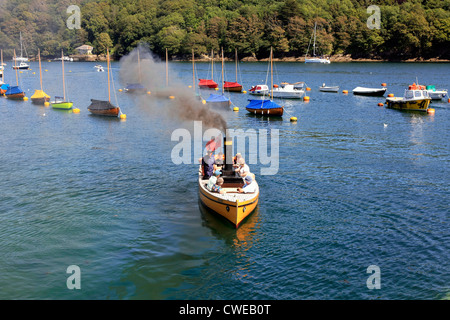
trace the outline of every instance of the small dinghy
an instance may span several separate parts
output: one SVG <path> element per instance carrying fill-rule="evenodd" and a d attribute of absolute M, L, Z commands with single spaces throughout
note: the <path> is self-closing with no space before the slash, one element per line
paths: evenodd
<path fill-rule="evenodd" d="M 383 96 L 385 93 L 387 89 L 388 88 L 375 88 L 359 87 L 355 87 L 357 88 L 353 89 L 353 93 L 354 95 L 373 96 Z"/>

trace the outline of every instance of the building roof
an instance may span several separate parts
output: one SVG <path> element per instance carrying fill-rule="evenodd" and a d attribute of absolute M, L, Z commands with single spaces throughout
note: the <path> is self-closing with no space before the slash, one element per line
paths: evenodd
<path fill-rule="evenodd" d="M 88 45 L 83 45 L 78 47 L 77 46 L 76 50 L 89 50 L 93 49 L 93 47 Z"/>

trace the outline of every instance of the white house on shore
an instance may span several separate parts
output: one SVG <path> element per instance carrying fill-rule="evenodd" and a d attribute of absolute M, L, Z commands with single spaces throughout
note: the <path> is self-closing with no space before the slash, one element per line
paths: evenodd
<path fill-rule="evenodd" d="M 88 45 L 83 45 L 76 48 L 74 49 L 79 53 L 77 54 L 86 55 L 91 55 L 92 53 L 93 47 Z"/>

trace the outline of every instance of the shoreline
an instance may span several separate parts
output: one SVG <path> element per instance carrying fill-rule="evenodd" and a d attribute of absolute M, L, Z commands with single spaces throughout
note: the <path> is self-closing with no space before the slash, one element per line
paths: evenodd
<path fill-rule="evenodd" d="M 351 58 L 350 54 L 346 55 L 341 54 L 328 57 L 332 63 L 365 62 L 371 62 L 375 63 L 380 62 L 415 63 L 450 63 L 450 59 L 431 58 L 425 59 L 420 57 L 403 60 L 366 58 Z M 68 56 L 73 58 L 73 62 L 102 62 L 106 61 L 106 57 L 103 55 L 82 55 L 76 54 Z M 303 57 L 293 57 L 273 58 L 273 62 L 304 62 L 306 57 L 302 56 Z M 254 56 L 248 56 L 238 60 L 241 62 L 265 62 L 269 61 L 269 58 L 258 59 Z M 173 56 L 168 59 L 175 62 L 188 62 L 192 61 L 191 57 L 183 56 Z M 202 56 L 194 58 L 196 62 L 210 62 L 211 58 L 206 55 L 200 55 Z M 224 58 L 224 61 L 230 62 L 234 61 L 234 59 Z M 219 61 L 222 59 L 216 54 L 214 60 Z M 111 61 L 117 60 L 111 57 Z M 47 58 L 43 58 L 43 60 L 48 60 Z M 30 61 L 34 61 L 33 57 Z"/>

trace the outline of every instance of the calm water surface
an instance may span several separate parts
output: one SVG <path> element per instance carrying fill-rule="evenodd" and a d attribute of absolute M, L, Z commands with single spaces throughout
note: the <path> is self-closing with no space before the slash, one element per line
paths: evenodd
<path fill-rule="evenodd" d="M 379 87 L 382 82 L 388 83 L 388 92 L 401 96 L 405 87 L 418 79 L 420 83 L 449 88 L 449 64 L 346 63 L 326 65 L 307 65 L 299 63 L 276 63 L 274 81 L 305 81 L 312 89 L 308 94 L 312 101 L 279 101 L 286 107 L 286 115 L 279 121 L 252 117 L 245 112 L 248 94 L 227 94 L 240 111 L 224 113 L 230 129 L 279 129 L 279 170 L 276 176 L 262 176 L 258 174 L 264 165 L 254 164 L 251 168 L 257 175 L 261 190 L 260 204 L 253 214 L 237 231 L 199 206 L 196 181 L 198 165 L 174 165 L 171 160 L 171 150 L 177 144 L 170 139 L 176 128 L 192 128 L 192 122 L 182 122 L 160 108 L 150 108 L 117 89 L 126 85 L 119 83 L 119 63 L 113 63 L 115 86 L 113 93 L 127 117 L 126 121 L 91 116 L 87 110 L 91 98 L 107 99 L 106 73 L 94 72 L 93 63 L 66 63 L 66 80 L 69 97 L 82 112 L 77 114 L 0 98 L 0 168 L 2 175 L 0 182 L 0 299 L 401 299 L 447 299 L 450 291 L 449 170 L 449 144 L 450 104 L 445 101 L 432 103 L 435 115 L 400 112 L 376 106 L 383 98 L 353 96 L 350 91 L 357 86 Z M 253 85 L 266 82 L 268 63 L 239 63 L 239 80 L 247 91 Z M 56 62 L 43 62 L 44 90 L 52 96 L 61 94 L 61 65 Z M 38 63 L 31 62 L 32 70 L 19 74 L 21 86 L 29 98 L 39 86 Z M 170 63 L 170 78 L 187 86 L 192 84 L 192 65 L 188 63 Z M 81 290 L 68 290 L 66 268 L 75 264 L 81 268 Z M 369 290 L 366 284 L 369 265 L 377 265 L 381 271 L 381 290 Z M 342 87 L 338 94 L 318 92 L 318 87 L 323 83 Z M 207 77 L 209 63 L 197 63 L 198 77 Z M 226 80 L 235 80 L 234 63 L 226 63 Z M 6 82 L 15 82 L 15 75 L 7 63 Z M 290 123 L 289 116 L 297 116 L 298 123 Z M 154 100 L 154 106 L 165 104 Z"/>

